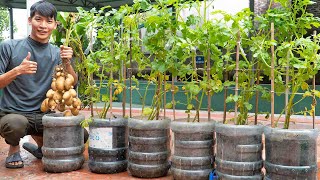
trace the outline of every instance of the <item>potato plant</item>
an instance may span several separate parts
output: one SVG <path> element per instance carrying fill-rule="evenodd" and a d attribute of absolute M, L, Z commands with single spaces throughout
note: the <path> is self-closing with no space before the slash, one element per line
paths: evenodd
<path fill-rule="evenodd" d="M 41 107 L 41 111 L 44 112 L 57 110 L 61 112 L 63 112 L 64 116 L 70 116 L 74 115 L 75 116 L 79 114 L 79 112 L 81 104 L 81 100 L 77 97 L 77 93 L 74 88 L 73 83 L 74 85 L 74 79 L 72 75 L 67 73 L 64 69 L 62 65 L 58 65 L 55 69 L 53 76 L 53 79 L 51 85 L 51 89 L 48 90 L 46 94 L 46 99 L 42 102 Z"/>
<path fill-rule="evenodd" d="M 271 45 L 275 46 L 275 66 L 274 73 L 275 91 L 277 95 L 285 94 L 286 89 L 291 92 L 288 95 L 288 101 L 276 121 L 277 123 L 284 113 L 285 117 L 284 129 L 288 129 L 289 127 L 292 115 L 297 114 L 308 114 L 313 115 L 314 111 L 314 105 L 311 105 L 310 111 L 306 106 L 304 111 L 295 112 L 293 108 L 304 99 L 313 95 L 320 98 L 319 91 L 310 89 L 308 83 L 319 70 L 319 55 L 318 53 L 320 49 L 319 42 L 319 35 L 310 36 L 310 29 L 313 27 L 318 28 L 320 25 L 320 19 L 312 14 L 306 11 L 307 5 L 312 4 L 311 0 L 305 0 L 301 1 L 295 0 L 288 4 L 288 1 L 284 0 L 274 1 L 280 3 L 282 7 L 275 9 L 269 8 L 265 14 L 256 18 L 259 30 L 254 36 L 252 46 L 250 48 L 254 57 L 259 58 L 265 75 L 271 77 L 271 58 L 270 49 Z M 271 22 L 273 22 L 275 31 L 274 33 L 275 41 L 270 41 L 270 29 Z M 298 94 L 304 94 L 301 96 Z"/>

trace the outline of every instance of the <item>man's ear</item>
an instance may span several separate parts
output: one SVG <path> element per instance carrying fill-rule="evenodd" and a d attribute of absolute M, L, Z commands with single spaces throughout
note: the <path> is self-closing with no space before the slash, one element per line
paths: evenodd
<path fill-rule="evenodd" d="M 31 25 L 31 17 L 28 17 L 28 24 Z"/>
<path fill-rule="evenodd" d="M 56 29 L 58 25 L 58 21 L 55 21 L 55 25 L 54 29 Z"/>

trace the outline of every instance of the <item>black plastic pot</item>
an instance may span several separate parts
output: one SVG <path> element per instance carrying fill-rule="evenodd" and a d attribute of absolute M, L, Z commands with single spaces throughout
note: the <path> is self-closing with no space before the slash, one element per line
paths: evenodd
<path fill-rule="evenodd" d="M 83 115 L 64 117 L 59 113 L 58 113 L 44 115 L 42 119 L 44 128 L 43 137 L 43 143 L 44 143 L 42 148 L 43 156 L 42 160 L 45 171 L 58 173 L 59 172 L 67 172 L 80 169 L 84 162 L 84 158 L 83 154 L 84 150 L 84 129 L 80 126 L 80 122 L 84 120 L 84 116 Z"/>
<path fill-rule="evenodd" d="M 267 180 L 275 180 L 279 179 L 284 180 L 302 180 L 300 179 L 312 180 L 317 179 L 317 144 L 318 130 L 310 129 L 284 129 L 265 127 L 264 131 L 265 137 L 265 141 L 266 159 L 265 161 L 266 177 Z"/>
<path fill-rule="evenodd" d="M 113 117 L 115 118 L 102 119 L 94 118 L 92 123 L 90 123 L 89 128 L 89 146 L 88 150 L 89 156 L 89 163 L 88 165 L 91 172 L 98 173 L 102 173 L 109 174 L 122 172 L 127 170 L 127 162 L 126 155 L 127 151 L 126 138 L 127 119 L 120 117 Z"/>
<path fill-rule="evenodd" d="M 174 179 L 179 180 L 205 180 L 209 179 L 209 173 L 213 170 L 214 142 L 214 135 L 215 121 L 207 121 L 207 119 L 200 119 L 200 122 L 187 122 L 187 119 L 178 119 L 171 122 L 170 126 L 174 136 L 174 153 L 172 159 L 172 165 L 171 170 L 173 174 Z"/>
<path fill-rule="evenodd" d="M 263 179 L 263 175 L 261 170 L 263 166 L 262 153 L 263 146 L 262 141 L 263 126 L 259 125 L 234 125 L 218 123 L 216 125 L 216 143 L 217 149 L 215 161 L 216 161 L 216 172 L 219 178 L 225 180 L 235 180 L 233 179 L 242 180 L 259 180 Z"/>
<path fill-rule="evenodd" d="M 169 119 L 159 120 L 144 120 L 129 118 L 128 123 L 129 134 L 128 139 L 129 144 L 128 161 L 128 168 L 129 174 L 136 177 L 143 178 L 154 178 L 159 177 L 166 176 L 170 167 L 169 165 L 168 158 L 170 154 L 169 143 L 169 131 L 170 121 Z"/>

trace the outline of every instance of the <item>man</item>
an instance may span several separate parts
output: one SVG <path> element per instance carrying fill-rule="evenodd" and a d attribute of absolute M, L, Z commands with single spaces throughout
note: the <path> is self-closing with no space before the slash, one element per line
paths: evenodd
<path fill-rule="evenodd" d="M 74 77 L 75 81 L 74 86 L 77 82 L 77 76 L 70 63 L 73 53 L 72 47 L 62 46 L 59 48 L 54 46 L 49 43 L 49 39 L 53 30 L 58 26 L 56 21 L 57 13 L 56 9 L 51 3 L 44 1 L 39 1 L 32 5 L 30 9 L 30 16 L 27 21 L 32 28 L 30 35 L 26 39 L 18 40 L 12 40 L 4 41 L 0 46 L 0 88 L 4 90 L 0 100 L 0 133 L 10 147 L 9 148 L 8 156 L 5 164 L 7 168 L 20 168 L 24 166 L 23 161 L 20 155 L 20 148 L 19 144 L 20 138 L 30 134 L 38 146 L 26 142 L 23 147 L 38 158 L 42 158 L 41 148 L 43 144 L 42 139 L 43 132 L 42 117 L 45 114 L 40 111 L 41 102 L 45 99 L 46 93 L 51 88 L 52 76 L 53 72 L 56 65 L 63 63 L 66 71 Z"/>

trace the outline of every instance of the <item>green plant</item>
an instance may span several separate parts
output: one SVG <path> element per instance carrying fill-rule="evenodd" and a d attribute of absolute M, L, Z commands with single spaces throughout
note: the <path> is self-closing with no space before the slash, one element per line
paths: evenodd
<path fill-rule="evenodd" d="M 271 57 L 269 50 L 271 46 L 276 46 L 275 55 L 276 59 L 274 72 L 275 76 L 275 92 L 279 95 L 284 93 L 286 89 L 290 90 L 288 103 L 281 113 L 277 121 L 280 119 L 281 115 L 285 113 L 285 120 L 284 127 L 285 129 L 289 128 L 290 119 L 293 114 L 307 114 L 305 113 L 314 114 L 314 108 L 311 104 L 311 109 L 299 112 L 294 112 L 293 107 L 303 100 L 305 98 L 314 94 L 319 98 L 319 92 L 315 90 L 310 90 L 307 81 L 312 78 L 319 71 L 319 64 L 318 49 L 319 51 L 318 35 L 311 37 L 308 33 L 309 29 L 320 26 L 319 19 L 306 11 L 306 6 L 314 2 L 307 0 L 295 0 L 290 3 L 285 0 L 277 0 L 273 2 L 280 3 L 282 7 L 275 9 L 268 9 L 266 13 L 256 19 L 260 30 L 256 36 L 254 45 L 252 46 L 253 56 L 259 58 L 261 61 L 262 68 L 267 70 L 263 72 L 270 77 L 271 73 Z M 270 24 L 274 22 L 275 34 L 274 32 L 275 40 L 270 42 Z M 296 98 L 300 90 L 305 91 L 298 101 Z M 290 80 L 286 83 L 285 77 Z"/>
<path fill-rule="evenodd" d="M 222 34 L 227 36 L 224 38 L 214 38 L 223 40 L 220 43 L 220 47 L 224 49 L 224 52 L 220 52 L 220 58 L 222 61 L 217 71 L 222 71 L 219 69 L 222 69 L 228 73 L 233 72 L 234 76 L 232 81 L 227 80 L 223 83 L 225 87 L 235 87 L 235 94 L 230 94 L 226 99 L 226 103 L 235 102 L 235 108 L 236 117 L 233 119 L 235 124 L 240 125 L 248 124 L 249 113 L 253 108 L 251 101 L 254 96 L 256 91 L 262 92 L 262 97 L 267 97 L 268 94 L 265 88 L 258 83 L 264 78 L 260 75 L 260 64 L 257 58 L 251 58 L 247 55 L 255 38 L 250 37 L 253 33 L 253 25 L 251 17 L 253 14 L 249 9 L 245 9 L 232 16 L 224 11 L 215 11 L 214 15 L 220 14 L 224 18 L 218 19 L 213 23 L 219 25 L 218 31 L 214 34 L 220 34 L 217 32 L 222 32 Z M 221 66 L 224 65 L 225 69 Z"/>
<path fill-rule="evenodd" d="M 130 57 L 135 60 L 138 68 L 138 72 L 137 76 L 146 80 L 147 84 L 144 95 L 139 93 L 142 104 L 142 112 L 141 116 L 145 116 L 149 120 L 159 119 L 160 111 L 163 105 L 163 96 L 167 89 L 162 87 L 164 82 L 168 77 L 166 74 L 170 62 L 167 57 L 168 53 L 168 41 L 171 36 L 172 17 L 169 9 L 167 8 L 168 4 L 165 2 L 160 1 L 155 4 L 151 4 L 147 1 L 136 1 L 133 7 L 133 15 L 127 16 L 124 22 L 125 27 L 129 28 L 131 32 L 130 35 L 132 39 L 130 43 L 131 50 Z M 155 87 L 152 102 L 150 108 L 145 105 L 148 92 L 150 92 L 150 87 Z M 146 34 L 143 38 L 139 37 L 139 30 L 140 32 L 139 24 L 143 24 L 143 26 L 146 30 Z M 133 77 L 131 77 L 136 84 L 136 86 L 131 86 L 131 90 L 135 89 L 138 90 L 139 82 Z M 146 57 L 144 53 L 141 49 L 142 45 L 150 55 Z M 147 74 L 143 73 L 143 71 L 148 68 L 152 70 Z M 140 16 L 139 12 L 144 12 Z"/>
<path fill-rule="evenodd" d="M 3 32 L 11 30 L 10 29 L 9 23 L 10 24 L 9 20 L 10 16 L 9 18 L 9 13 L 8 9 L 4 7 L 0 7 L 0 42 L 4 40 L 5 38 L 3 34 Z M 13 27 L 13 31 L 16 32 L 17 30 L 17 28 L 14 22 Z"/>

